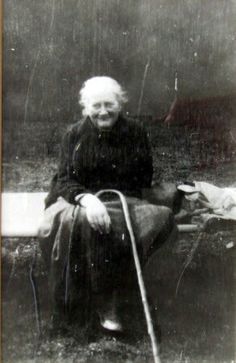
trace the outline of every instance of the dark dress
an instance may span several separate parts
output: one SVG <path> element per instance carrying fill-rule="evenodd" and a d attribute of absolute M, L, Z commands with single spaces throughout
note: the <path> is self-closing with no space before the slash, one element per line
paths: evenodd
<path fill-rule="evenodd" d="M 66 310 L 74 317 L 81 303 L 91 306 L 91 299 L 99 301 L 100 308 L 112 304 L 114 290 L 122 297 L 122 291 L 126 287 L 128 278 L 134 272 L 134 268 L 129 237 L 126 227 L 120 203 L 114 195 L 105 195 L 103 200 L 111 217 L 112 229 L 109 235 L 101 235 L 90 228 L 86 217 L 85 208 L 75 204 L 75 196 L 85 193 L 95 193 L 104 189 L 115 189 L 121 191 L 127 198 L 131 217 L 136 236 L 139 255 L 143 265 L 154 251 L 168 238 L 175 228 L 175 224 L 171 210 L 167 207 L 157 206 L 141 200 L 143 190 L 151 187 L 153 169 L 151 152 L 147 135 L 143 127 L 135 121 L 127 119 L 120 115 L 118 120 L 110 132 L 101 132 L 92 124 L 91 120 L 87 118 L 76 124 L 66 133 L 62 144 L 59 168 L 51 183 L 51 188 L 46 201 L 46 213 L 50 217 L 43 225 L 39 234 L 41 246 L 50 271 L 50 288 L 54 312 L 60 315 Z"/>

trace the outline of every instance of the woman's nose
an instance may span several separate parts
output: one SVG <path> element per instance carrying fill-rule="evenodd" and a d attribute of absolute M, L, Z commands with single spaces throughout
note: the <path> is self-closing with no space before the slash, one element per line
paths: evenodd
<path fill-rule="evenodd" d="M 100 109 L 100 113 L 101 115 L 106 114 L 108 113 L 106 112 L 108 112 L 106 107 L 104 106 L 106 105 L 101 105 Z"/>

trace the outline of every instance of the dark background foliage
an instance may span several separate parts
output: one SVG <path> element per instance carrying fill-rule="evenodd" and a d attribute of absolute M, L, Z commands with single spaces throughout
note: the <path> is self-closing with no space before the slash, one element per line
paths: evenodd
<path fill-rule="evenodd" d="M 137 114 L 140 99 L 143 92 L 140 112 L 156 118 L 162 117 L 168 110 L 174 98 L 174 81 L 176 71 L 178 76 L 178 97 L 183 99 L 227 96 L 236 92 L 235 44 L 236 40 L 236 0 L 178 0 L 66 0 L 12 0 L 4 2 L 4 158 L 49 156 L 56 153 L 55 147 L 65 126 L 77 120 L 80 114 L 78 103 L 78 90 L 87 78 L 96 75 L 110 75 L 122 83 L 128 91 L 131 100 L 125 110 L 133 115 Z M 146 67 L 146 79 L 142 86 Z"/>

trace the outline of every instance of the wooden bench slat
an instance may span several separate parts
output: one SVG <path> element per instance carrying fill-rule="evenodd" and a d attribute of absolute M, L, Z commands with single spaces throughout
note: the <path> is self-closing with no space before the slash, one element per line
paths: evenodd
<path fill-rule="evenodd" d="M 42 192 L 37 193 L 2 193 L 1 200 L 2 204 L 1 206 L 2 210 L 1 227 L 1 235 L 4 237 L 37 237 L 38 229 L 43 217 L 44 205 L 44 201 L 48 193 Z M 188 225 L 178 225 L 179 232 L 194 232 L 200 230 L 199 226 L 190 224 Z"/>
<path fill-rule="evenodd" d="M 1 235 L 4 237 L 33 237 L 37 236 L 38 228 L 41 222 L 43 215 L 44 205 L 44 201 L 46 197 L 47 193 L 43 192 L 37 193 L 2 193 L 1 200 L 1 212 L 2 216 L 1 221 Z"/>

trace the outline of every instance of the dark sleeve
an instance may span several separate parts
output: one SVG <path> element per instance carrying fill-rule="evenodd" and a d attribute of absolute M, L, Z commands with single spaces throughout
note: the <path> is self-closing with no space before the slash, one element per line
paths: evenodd
<path fill-rule="evenodd" d="M 89 192 L 79 181 L 78 177 L 76 175 L 72 164 L 74 148 L 78 142 L 78 136 L 73 130 L 67 132 L 63 139 L 60 152 L 60 158 L 58 170 L 52 180 L 49 193 L 46 199 L 46 208 L 57 200 L 60 195 L 70 203 L 75 204 L 75 196 L 79 194 Z"/>
<path fill-rule="evenodd" d="M 148 135 L 145 129 L 142 127 L 140 131 L 140 135 L 139 140 L 140 140 L 138 150 L 138 161 L 139 159 L 138 166 L 139 179 L 140 187 L 143 188 L 150 188 L 152 183 L 153 171 L 153 162 L 151 148 Z"/>

